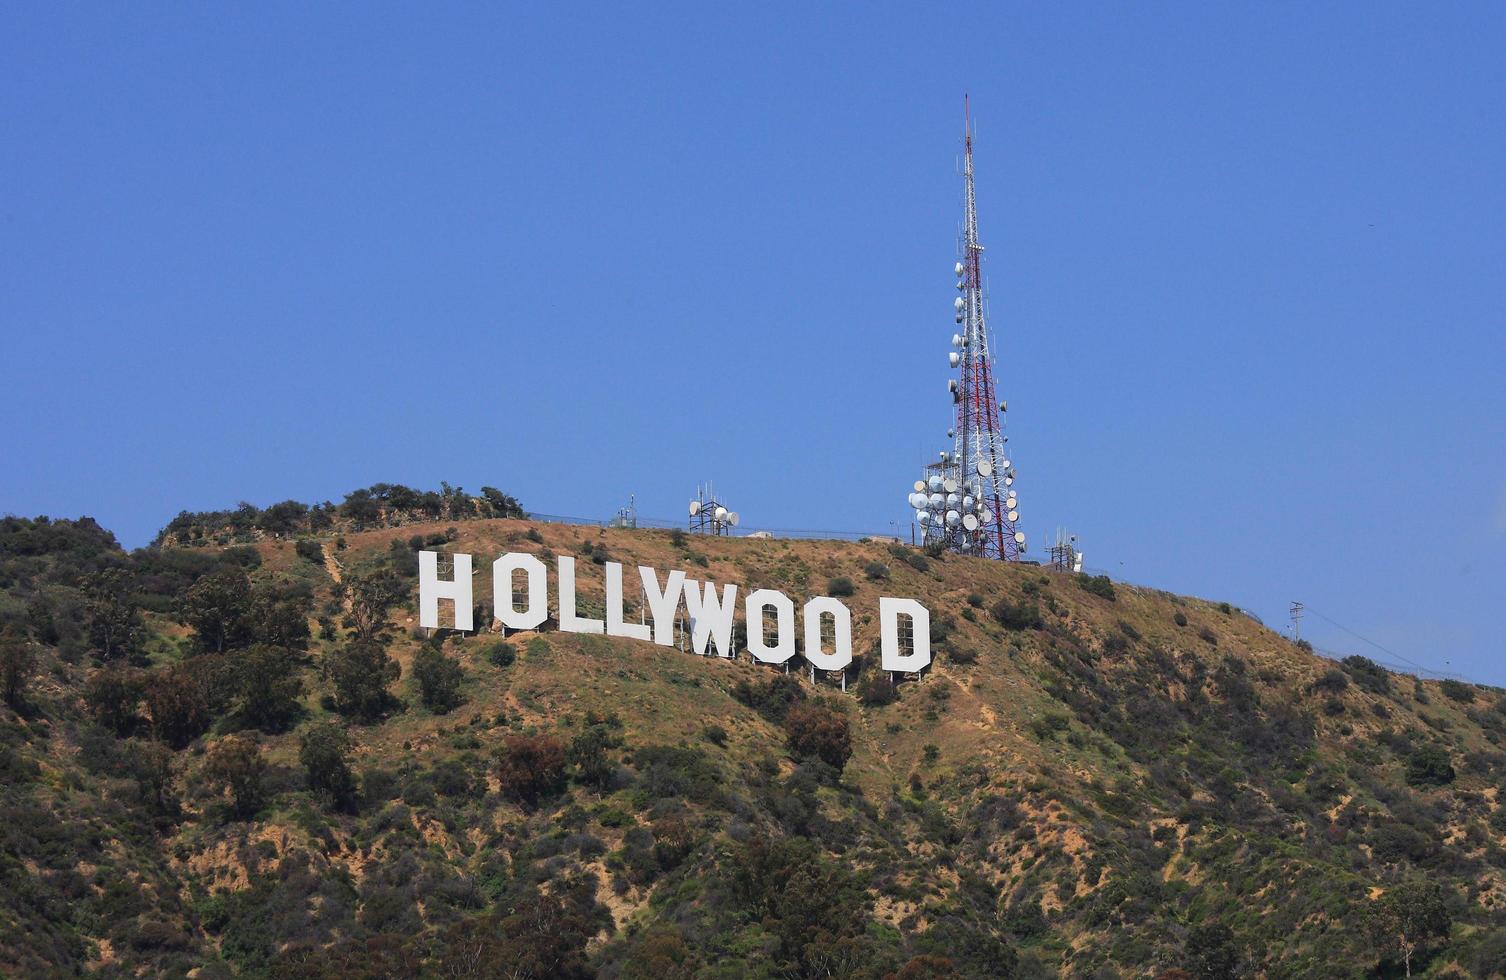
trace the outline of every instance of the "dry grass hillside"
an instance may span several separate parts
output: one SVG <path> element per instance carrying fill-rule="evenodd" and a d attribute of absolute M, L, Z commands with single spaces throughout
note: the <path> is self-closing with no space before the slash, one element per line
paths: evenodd
<path fill-rule="evenodd" d="M 250 548 L 125 553 L 34 528 L 8 529 L 4 613 L 28 638 L 38 666 L 17 705 L 3 710 L 4 850 L 0 857 L 0 966 L 23 976 L 75 969 L 135 975 L 761 977 L 850 976 L 1330 976 L 1390 975 L 1404 967 L 1387 898 L 1415 894 L 1436 913 L 1410 962 L 1419 975 L 1497 976 L 1506 957 L 1506 814 L 1497 798 L 1506 776 L 1506 705 L 1499 690 L 1392 675 L 1358 658 L 1339 666 L 1289 642 L 1227 604 L 877 543 L 728 539 L 499 520 L 469 520 L 346 533 L 310 544 L 263 539 Z M 844 693 L 832 680 L 623 639 L 551 631 L 500 634 L 489 621 L 490 561 L 505 551 L 576 556 L 582 609 L 601 609 L 604 561 L 686 571 L 691 577 L 805 597 L 848 591 L 857 657 Z M 416 547 L 476 556 L 477 633 L 428 633 L 416 627 Z M 932 612 L 934 667 L 891 688 L 876 666 L 878 596 L 919 598 Z M 100 581 L 114 569 L 139 617 L 139 643 L 120 657 L 100 654 Z M 215 577 L 249 584 L 248 599 L 216 597 Z M 246 603 L 235 630 L 213 603 Z"/>

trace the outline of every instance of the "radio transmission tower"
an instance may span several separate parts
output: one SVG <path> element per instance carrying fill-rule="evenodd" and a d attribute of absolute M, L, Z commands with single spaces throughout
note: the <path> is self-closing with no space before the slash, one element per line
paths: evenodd
<path fill-rule="evenodd" d="M 954 268 L 958 295 L 954 300 L 954 318 L 961 331 L 953 335 L 949 363 L 959 374 L 948 383 L 955 409 L 955 426 L 948 432 L 954 447 L 939 454 L 939 461 L 926 467 L 926 479 L 916 482 L 910 501 L 924 530 L 925 543 L 961 553 L 1014 561 L 1026 550 L 1025 536 L 1016 526 L 1019 516 L 1013 463 L 1007 450 L 1003 426 L 1006 403 L 998 399 L 985 315 L 986 307 L 981 270 L 983 248 L 978 238 L 970 116 L 965 97 L 965 219 L 959 259 Z"/>

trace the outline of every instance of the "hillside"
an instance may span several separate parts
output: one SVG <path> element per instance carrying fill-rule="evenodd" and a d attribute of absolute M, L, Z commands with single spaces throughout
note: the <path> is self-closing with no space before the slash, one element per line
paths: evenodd
<path fill-rule="evenodd" d="M 1226 604 L 875 543 L 730 539 L 481 518 L 230 547 L 154 548 L 128 554 L 91 521 L 0 523 L 0 621 L 16 684 L 0 722 L 0 973 L 316 977 L 1048 977 L 1401 975 L 1406 965 L 1386 910 L 1429 911 L 1410 967 L 1415 975 L 1498 976 L 1506 959 L 1506 701 L 1499 690 L 1393 675 L 1357 657 L 1341 665 L 1313 656 Z M 848 590 L 859 657 L 846 690 L 750 662 L 703 658 L 644 642 L 555 632 L 426 636 L 415 625 L 417 545 L 477 556 L 478 625 L 489 623 L 490 560 L 506 550 L 577 556 L 583 606 L 601 602 L 603 561 L 634 563 L 804 597 Z M 916 597 L 932 610 L 935 663 L 922 679 L 888 687 L 874 665 L 878 595 Z"/>

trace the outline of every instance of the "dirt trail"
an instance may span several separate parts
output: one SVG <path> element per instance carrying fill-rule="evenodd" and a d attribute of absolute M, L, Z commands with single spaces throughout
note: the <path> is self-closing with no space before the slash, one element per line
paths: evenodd
<path fill-rule="evenodd" d="M 336 584 L 340 584 L 342 579 L 342 568 L 340 564 L 335 558 L 328 544 L 322 544 L 321 549 L 323 560 L 323 564 L 332 581 Z"/>

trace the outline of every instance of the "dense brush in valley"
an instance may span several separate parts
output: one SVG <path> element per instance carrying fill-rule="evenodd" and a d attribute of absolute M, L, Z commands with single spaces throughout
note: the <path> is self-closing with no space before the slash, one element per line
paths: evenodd
<path fill-rule="evenodd" d="M 1290 643 L 1232 607 L 1085 578 L 868 543 L 709 539 L 662 531 L 597 529 L 485 516 L 517 508 L 500 494 L 494 508 L 396 527 L 297 517 L 285 534 L 235 531 L 181 517 L 159 546 L 127 554 L 94 522 L 6 519 L 0 526 L 0 973 L 321 977 L 1021 977 L 1497 975 L 1506 959 L 1506 701 L 1499 690 L 1394 675 L 1359 657 L 1336 665 Z M 489 559 L 509 550 L 577 556 L 583 605 L 600 604 L 605 561 L 681 569 L 714 582 L 846 597 L 860 654 L 846 690 L 749 662 L 697 657 L 644 642 L 554 632 L 426 635 L 414 625 L 418 547 L 477 554 L 478 626 L 489 625 Z M 875 664 L 878 595 L 916 597 L 932 610 L 936 663 L 921 680 L 891 685 Z"/>

